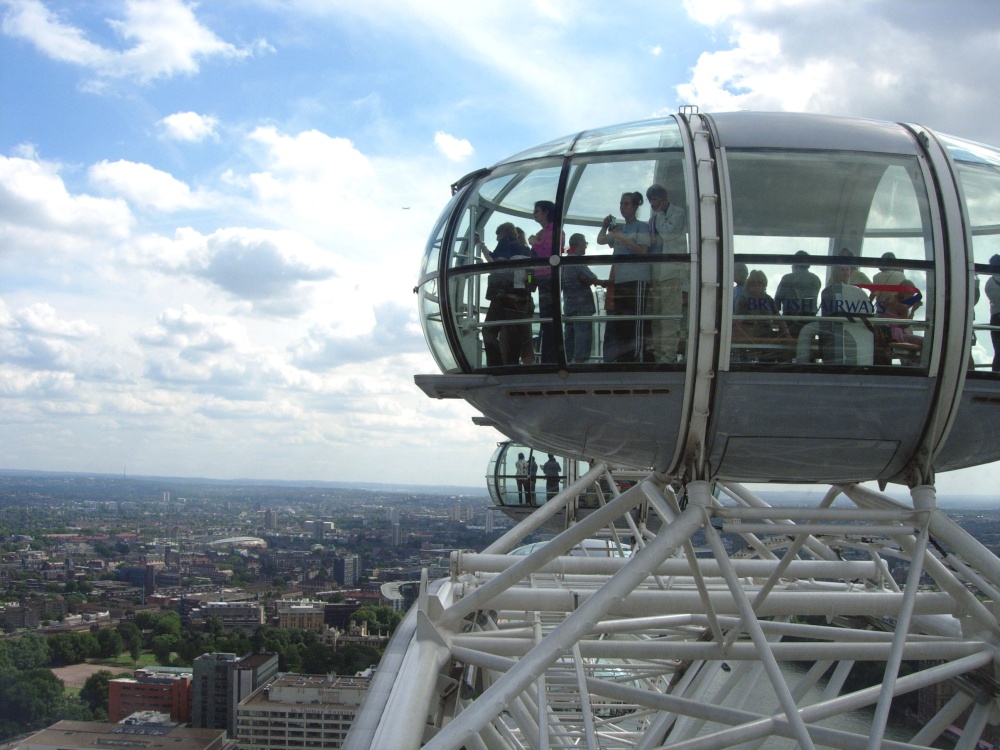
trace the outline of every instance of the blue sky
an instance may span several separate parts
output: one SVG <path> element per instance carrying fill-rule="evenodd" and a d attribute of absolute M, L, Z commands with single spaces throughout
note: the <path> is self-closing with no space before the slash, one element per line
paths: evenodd
<path fill-rule="evenodd" d="M 474 3 L 307 0 L 130 0 L 0 0 L 0 352 L 0 468 L 236 477 L 479 484 L 498 433 L 471 425 L 472 409 L 462 403 L 430 401 L 413 386 L 413 373 L 435 371 L 420 334 L 412 292 L 423 244 L 454 179 L 515 152 L 569 132 L 673 112 L 688 102 L 706 111 L 749 109 L 808 111 L 916 122 L 967 138 L 1000 145 L 996 92 L 1000 65 L 1000 6 L 992 2 L 785 0 L 636 3 L 525 1 Z M 991 492 L 993 466 L 941 479 L 942 488 Z"/>

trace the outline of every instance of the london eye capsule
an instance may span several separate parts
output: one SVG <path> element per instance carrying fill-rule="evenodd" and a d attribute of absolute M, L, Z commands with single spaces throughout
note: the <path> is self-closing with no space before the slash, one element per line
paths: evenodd
<path fill-rule="evenodd" d="M 464 398 L 508 437 L 546 452 L 697 479 L 797 482 L 901 481 L 912 486 L 931 481 L 934 473 L 1000 460 L 1000 151 L 909 124 L 787 113 L 701 114 L 688 109 L 673 116 L 578 133 L 528 150 L 459 179 L 426 247 L 418 288 L 421 326 L 442 374 L 416 376 L 417 383 L 429 396 Z"/>

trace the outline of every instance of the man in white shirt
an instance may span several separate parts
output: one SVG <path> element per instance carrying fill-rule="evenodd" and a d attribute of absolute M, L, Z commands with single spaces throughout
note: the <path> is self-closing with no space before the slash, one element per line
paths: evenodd
<path fill-rule="evenodd" d="M 676 362 L 681 338 L 684 309 L 686 303 L 690 268 L 689 263 L 657 263 L 652 265 L 652 280 L 647 298 L 647 312 L 653 317 L 651 329 L 651 349 L 655 362 Z M 651 210 L 649 225 L 652 242 L 651 253 L 660 254 L 687 254 L 687 212 L 682 208 L 670 203 L 667 190 L 661 185 L 653 184 L 645 191 Z"/>

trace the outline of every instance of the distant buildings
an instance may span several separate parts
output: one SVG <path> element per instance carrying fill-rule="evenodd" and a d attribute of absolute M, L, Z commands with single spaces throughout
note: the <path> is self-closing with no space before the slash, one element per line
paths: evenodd
<path fill-rule="evenodd" d="M 277 529 L 277 511 L 273 508 L 267 508 L 264 512 L 264 528 L 268 530 L 273 530 Z"/>
<path fill-rule="evenodd" d="M 300 748 L 340 748 L 370 684 L 370 678 L 319 675 L 284 674 L 255 692 L 238 706 L 236 737 L 240 750 L 296 750 Z"/>
<path fill-rule="evenodd" d="M 136 670 L 133 677 L 112 679 L 108 682 L 108 717 L 110 722 L 115 723 L 138 711 L 158 711 L 169 715 L 173 722 L 188 723 L 191 719 L 191 685 L 193 673 L 192 668 L 160 667 L 148 667 Z"/>
<path fill-rule="evenodd" d="M 221 623 L 224 631 L 228 633 L 235 629 L 239 628 L 248 633 L 256 632 L 264 623 L 264 608 L 260 603 L 250 601 L 242 602 L 210 601 L 191 611 L 189 617 L 190 626 L 199 627 L 212 618 L 217 618 Z"/>
<path fill-rule="evenodd" d="M 302 600 L 279 600 L 276 605 L 279 628 L 295 628 L 322 633 L 327 629 L 325 618 L 326 603 L 304 599 Z"/>
<path fill-rule="evenodd" d="M 311 534 L 314 539 L 320 541 L 333 535 L 335 530 L 335 526 L 334 522 L 322 520 L 309 520 L 304 523 L 304 527 L 307 532 Z"/>
<path fill-rule="evenodd" d="M 225 732 L 217 729 L 190 728 L 165 724 L 119 724 L 72 721 L 61 721 L 32 735 L 20 743 L 19 750 L 93 750 L 97 748 L 132 748 L 136 750 L 223 750 L 227 744 Z"/>
<path fill-rule="evenodd" d="M 210 603 L 225 603 L 230 604 L 244 602 L 256 604 L 258 598 L 256 594 L 249 593 L 240 589 L 216 589 L 194 594 L 182 594 L 178 603 L 178 611 L 180 615 L 182 625 L 187 626 L 191 625 L 195 611 L 203 609 Z"/>
<path fill-rule="evenodd" d="M 192 725 L 201 728 L 224 729 L 231 734 L 235 731 L 235 709 L 239 702 L 248 696 L 278 671 L 278 658 L 276 654 L 254 654 L 241 658 L 234 653 L 216 653 L 202 654 L 193 661 L 192 702 Z"/>
<path fill-rule="evenodd" d="M 360 578 L 362 570 L 360 560 L 358 555 L 348 555 L 334 559 L 334 576 L 337 583 L 344 587 L 350 588 L 355 586 Z"/>
<path fill-rule="evenodd" d="M 43 620 L 54 620 L 65 616 L 68 610 L 66 601 L 62 599 L 49 599 L 25 598 L 17 602 L 5 602 L 0 605 L 0 627 L 9 629 L 26 628 L 36 628 Z"/>

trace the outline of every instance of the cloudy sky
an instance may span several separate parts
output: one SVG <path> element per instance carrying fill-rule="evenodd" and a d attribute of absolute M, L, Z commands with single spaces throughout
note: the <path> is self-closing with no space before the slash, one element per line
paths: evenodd
<path fill-rule="evenodd" d="M 690 102 L 707 111 L 746 109 L 807 111 L 915 122 L 967 138 L 1000 145 L 1000 6 L 988 0 L 713 0 L 678 2 L 511 0 L 500 3 L 309 0 L 0 0 L 0 468 L 204 476 L 479 485 L 498 433 L 472 425 L 468 405 L 427 400 L 413 385 L 413 373 L 436 372 L 420 334 L 412 291 L 425 239 L 456 178 L 522 149 L 573 131 L 669 113 Z M 941 488 L 992 492 L 992 467 L 941 479 Z"/>

